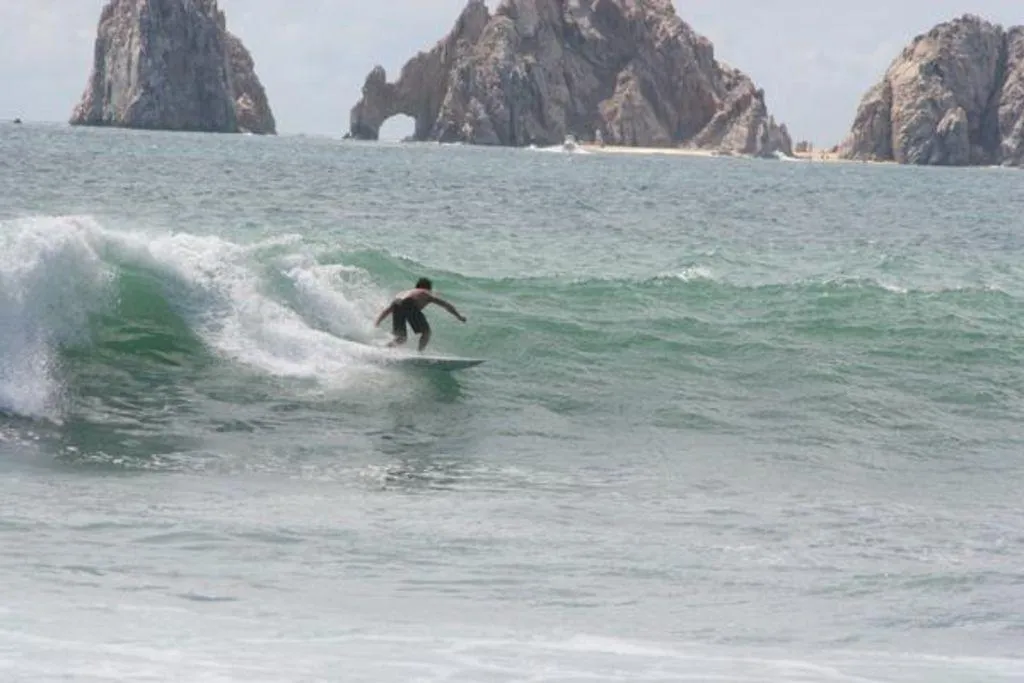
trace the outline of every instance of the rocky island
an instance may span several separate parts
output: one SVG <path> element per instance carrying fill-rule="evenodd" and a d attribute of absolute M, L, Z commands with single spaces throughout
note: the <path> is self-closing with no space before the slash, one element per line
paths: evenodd
<path fill-rule="evenodd" d="M 255 72 L 253 59 L 239 39 L 227 31 L 224 13 L 218 9 L 217 0 L 110 0 L 101 12 L 92 71 L 84 95 L 71 116 L 70 124 L 184 131 L 273 134 L 277 131 L 274 118 L 264 89 Z"/>
<path fill-rule="evenodd" d="M 1007 30 L 970 14 L 941 25 L 916 38 L 892 63 L 881 82 L 864 95 L 848 138 L 842 144 L 839 151 L 842 158 L 866 161 L 893 161 L 905 164 L 962 166 L 970 165 L 1024 166 L 1024 26 Z"/>
<path fill-rule="evenodd" d="M 792 154 L 789 132 L 769 115 L 764 94 L 746 75 L 715 60 L 713 45 L 678 17 L 670 0 L 503 0 L 492 15 L 483 0 L 469 0 L 450 33 L 428 52 L 419 53 L 404 66 L 397 81 L 389 83 L 383 67 L 374 68 L 365 81 L 362 98 L 351 111 L 350 136 L 360 139 L 377 140 L 382 123 L 399 112 L 415 119 L 414 139 L 513 146 L 560 144 L 569 135 L 585 140 L 602 139 L 606 144 L 651 147 L 685 146 L 748 155 Z"/>

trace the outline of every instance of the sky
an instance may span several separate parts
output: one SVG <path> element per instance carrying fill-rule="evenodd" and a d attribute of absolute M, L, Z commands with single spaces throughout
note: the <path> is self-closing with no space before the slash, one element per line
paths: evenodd
<path fill-rule="evenodd" d="M 715 44 L 716 58 L 746 72 L 766 93 L 769 109 L 796 139 L 807 139 L 820 146 L 836 144 L 846 135 L 863 93 L 880 79 L 889 64 L 912 38 L 941 22 L 970 12 L 1006 26 L 1024 24 L 1024 2 L 1013 0 L 675 0 L 678 15 Z M 428 49 L 449 31 L 466 0 L 219 0 L 231 31 L 240 37 L 254 55 L 257 73 L 265 86 L 281 133 L 341 135 L 348 130 L 349 112 L 358 99 L 364 78 L 376 63 L 384 66 L 391 77 L 419 50 Z M 66 121 L 84 89 L 91 65 L 97 20 L 105 0 L 0 0 L 0 120 Z M 399 138 L 412 132 L 412 121 L 398 116 L 382 130 L 382 137 Z"/>

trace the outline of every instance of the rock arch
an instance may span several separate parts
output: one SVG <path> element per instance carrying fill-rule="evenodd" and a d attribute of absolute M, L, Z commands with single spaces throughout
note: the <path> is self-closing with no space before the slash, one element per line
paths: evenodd
<path fill-rule="evenodd" d="M 681 20 L 668 0 L 501 0 L 492 16 L 482 0 L 469 0 L 452 31 L 429 52 L 421 52 L 406 64 L 398 80 L 389 84 L 384 68 L 376 67 L 366 79 L 362 100 L 352 109 L 350 136 L 363 139 L 378 139 L 381 123 L 398 112 L 415 118 L 416 139 L 507 146 L 560 144 L 568 134 L 591 140 L 599 132 L 607 144 L 650 146 L 687 145 L 753 155 L 792 154 L 789 133 L 769 116 L 763 93 L 748 76 L 715 60 L 713 45 Z"/>
<path fill-rule="evenodd" d="M 379 140 L 380 130 L 384 123 L 395 116 L 402 115 L 412 118 L 415 122 L 413 136 L 418 140 L 427 139 L 438 112 L 423 111 L 423 107 L 408 95 L 408 89 L 402 81 L 397 84 L 388 83 L 386 73 L 383 67 L 377 66 L 368 76 L 363 87 L 363 97 L 351 112 L 350 134 L 354 138 L 364 140 Z"/>
<path fill-rule="evenodd" d="M 472 44 L 478 40 L 491 16 L 483 0 L 471 0 L 460 15 L 452 32 L 429 52 L 421 52 L 404 66 L 397 82 L 388 83 L 386 69 L 377 65 L 367 77 L 362 90 L 363 97 L 351 111 L 350 134 L 354 139 L 377 140 L 383 123 L 394 115 L 403 114 L 415 120 L 414 138 L 418 140 L 431 139 L 449 86 L 450 75 L 455 65 L 459 43 Z"/>

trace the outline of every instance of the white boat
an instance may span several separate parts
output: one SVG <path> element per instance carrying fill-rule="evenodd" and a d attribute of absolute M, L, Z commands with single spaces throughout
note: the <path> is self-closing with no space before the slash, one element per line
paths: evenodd
<path fill-rule="evenodd" d="M 527 149 L 544 152 L 564 153 L 575 154 L 590 154 L 589 151 L 579 144 L 575 136 L 568 134 L 565 138 L 562 144 L 539 148 L 534 145 L 530 145 Z"/>

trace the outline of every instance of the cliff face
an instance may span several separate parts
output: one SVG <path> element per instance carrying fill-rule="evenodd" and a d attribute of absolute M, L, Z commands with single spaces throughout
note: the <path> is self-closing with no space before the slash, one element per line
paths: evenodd
<path fill-rule="evenodd" d="M 999 99 L 997 111 L 998 131 L 1000 142 L 998 155 L 1000 163 L 1019 167 L 1024 166 L 1024 27 L 1015 27 L 1008 32 L 1006 42 L 1007 46 L 1006 73 Z"/>
<path fill-rule="evenodd" d="M 238 125 L 241 130 L 258 134 L 276 134 L 276 124 L 265 89 L 256 74 L 253 58 L 242 42 L 230 32 L 225 33 L 235 110 Z"/>
<path fill-rule="evenodd" d="M 916 39 L 893 62 L 882 81 L 864 96 L 848 138 L 839 151 L 844 158 L 930 165 L 1021 164 L 1024 151 L 1024 29 L 1005 30 L 979 18 L 969 15 L 940 25 Z"/>
<path fill-rule="evenodd" d="M 504 0 L 492 16 L 482 0 L 470 0 L 451 32 L 430 51 L 419 54 L 405 65 L 397 82 L 388 83 L 384 70 L 377 66 L 366 79 L 362 98 L 351 112 L 351 135 L 364 139 L 376 139 L 382 122 L 400 112 L 416 120 L 415 138 L 494 145 L 559 144 L 569 134 L 590 140 L 599 133 L 607 144 L 661 146 L 685 144 L 739 153 L 767 155 L 780 151 L 791 155 L 790 135 L 769 116 L 763 94 L 747 76 L 715 61 L 712 43 L 697 34 L 677 16 L 670 0 Z"/>
<path fill-rule="evenodd" d="M 224 132 L 238 132 L 242 126 L 255 132 L 274 132 L 272 115 L 252 66 L 252 60 L 239 41 L 227 32 L 223 13 L 219 11 L 216 0 L 112 0 L 102 9 L 95 46 L 93 69 L 83 97 L 72 113 L 71 124 L 154 129 Z"/>

